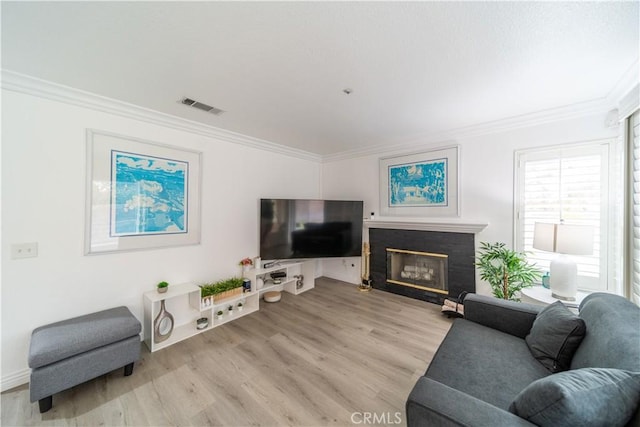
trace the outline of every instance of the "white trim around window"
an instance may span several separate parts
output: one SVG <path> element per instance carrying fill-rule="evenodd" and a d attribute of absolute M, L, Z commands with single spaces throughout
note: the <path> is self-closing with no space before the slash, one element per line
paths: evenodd
<path fill-rule="evenodd" d="M 564 223 L 591 226 L 594 231 L 594 246 L 592 256 L 574 256 L 578 266 L 579 289 L 585 291 L 619 292 L 614 279 L 614 270 L 610 261 L 615 256 L 614 219 L 616 214 L 614 183 L 617 167 L 613 151 L 617 145 L 615 140 L 609 139 L 581 143 L 515 151 L 514 224 L 514 246 L 516 250 L 526 252 L 529 260 L 536 263 L 542 271 L 548 271 L 550 262 L 557 254 L 533 249 L 533 229 L 536 222 Z"/>

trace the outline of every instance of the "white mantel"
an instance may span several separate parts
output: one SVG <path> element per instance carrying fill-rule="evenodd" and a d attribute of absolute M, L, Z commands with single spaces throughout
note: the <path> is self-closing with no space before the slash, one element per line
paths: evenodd
<path fill-rule="evenodd" d="M 488 223 L 469 221 L 465 221 L 454 219 L 435 219 L 413 218 L 396 218 L 384 217 L 371 220 L 364 220 L 364 227 L 368 229 L 373 228 L 393 229 L 442 232 L 470 233 L 477 234 L 487 227 Z"/>

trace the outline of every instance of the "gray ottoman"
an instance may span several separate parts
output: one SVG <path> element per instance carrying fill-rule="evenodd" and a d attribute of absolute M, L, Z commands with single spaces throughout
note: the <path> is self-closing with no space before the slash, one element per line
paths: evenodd
<path fill-rule="evenodd" d="M 141 324 L 126 307 L 123 306 L 62 321 L 37 328 L 32 332 L 28 361 L 29 367 L 32 368 L 30 379 L 30 402 L 39 401 L 40 413 L 47 412 L 52 406 L 52 394 L 59 392 L 122 367 L 126 376 L 131 375 L 134 363 L 140 356 L 140 338 Z"/>

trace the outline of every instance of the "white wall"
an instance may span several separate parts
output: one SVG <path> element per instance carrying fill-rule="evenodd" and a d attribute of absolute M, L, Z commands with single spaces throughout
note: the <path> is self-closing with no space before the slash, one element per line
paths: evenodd
<path fill-rule="evenodd" d="M 410 152 L 425 150 L 456 144 L 460 145 L 460 162 L 461 220 L 487 222 L 489 227 L 477 235 L 476 241 L 502 241 L 512 248 L 513 240 L 514 150 L 607 138 L 617 136 L 619 128 L 605 128 L 605 113 L 598 114 L 475 137 L 460 138 L 445 142 L 425 143 L 411 148 Z M 322 169 L 322 190 L 324 198 L 352 198 L 364 200 L 365 218 L 373 211 L 379 220 L 379 158 L 403 154 L 407 151 L 363 156 L 355 158 L 324 163 Z M 358 284 L 360 269 L 347 269 L 339 262 L 324 262 L 323 275 Z M 478 293 L 490 294 L 490 286 L 477 280 Z"/>
<path fill-rule="evenodd" d="M 2 389 L 18 385 L 28 378 L 27 355 L 31 331 L 39 325 L 120 305 L 128 306 L 139 320 L 143 319 L 142 293 L 153 289 L 158 281 L 165 280 L 171 283 L 210 281 L 240 273 L 237 262 L 245 256 L 254 257 L 258 252 L 258 198 L 263 197 L 319 198 L 320 194 L 320 163 L 248 147 L 169 128 L 15 92 L 3 90 L 2 133 Z M 114 254 L 83 256 L 85 197 L 85 130 L 91 128 L 201 151 L 203 155 L 202 204 L 202 233 L 200 245 Z M 24 242 L 37 242 L 40 250 L 37 258 L 14 260 L 10 259 L 10 245 Z"/>

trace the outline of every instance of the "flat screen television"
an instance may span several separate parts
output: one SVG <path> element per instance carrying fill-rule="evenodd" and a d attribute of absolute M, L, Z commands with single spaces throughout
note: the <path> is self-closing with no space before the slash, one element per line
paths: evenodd
<path fill-rule="evenodd" d="M 363 201 L 325 200 L 276 199 L 260 199 L 260 257 L 264 260 L 278 260 L 361 256 L 363 217 Z"/>

